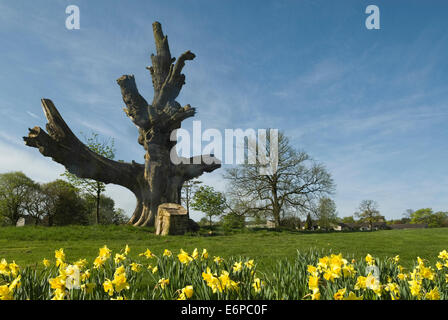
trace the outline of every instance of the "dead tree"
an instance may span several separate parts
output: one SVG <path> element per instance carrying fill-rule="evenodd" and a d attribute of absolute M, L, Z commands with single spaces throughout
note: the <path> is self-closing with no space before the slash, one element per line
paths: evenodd
<path fill-rule="evenodd" d="M 153 101 L 151 105 L 139 94 L 133 75 L 124 75 L 117 80 L 126 107 L 124 111 L 139 130 L 138 142 L 146 151 L 144 164 L 119 162 L 107 159 L 93 152 L 76 137 L 65 122 L 51 100 L 42 98 L 42 106 L 47 119 L 46 132 L 41 127 L 34 127 L 24 139 L 26 145 L 39 149 L 40 153 L 65 166 L 68 171 L 80 177 L 123 186 L 132 191 L 137 199 L 137 205 L 129 223 L 138 226 L 153 226 L 158 207 L 162 203 L 180 203 L 182 185 L 186 181 L 199 176 L 205 172 L 211 172 L 221 166 L 219 160 L 212 155 L 206 155 L 183 159 L 183 163 L 174 164 L 170 158 L 170 152 L 177 142 L 170 140 L 172 131 L 181 127 L 181 122 L 195 114 L 195 109 L 188 105 L 182 107 L 176 100 L 185 82 L 185 75 L 181 73 L 186 61 L 195 59 L 195 55 L 188 50 L 177 59 L 171 57 L 167 36 L 163 35 L 161 24 L 156 21 L 153 26 L 157 55 L 151 55 L 152 66 L 147 68 L 150 72 L 154 89 Z"/>

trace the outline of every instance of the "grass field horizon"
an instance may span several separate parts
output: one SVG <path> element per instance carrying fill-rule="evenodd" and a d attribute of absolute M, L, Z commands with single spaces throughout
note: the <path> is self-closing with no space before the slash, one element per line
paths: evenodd
<path fill-rule="evenodd" d="M 375 257 L 384 258 L 400 255 L 401 264 L 408 268 L 412 267 L 417 257 L 427 259 L 431 264 L 435 262 L 440 251 L 448 248 L 448 228 L 415 229 L 401 230 L 388 230 L 369 232 L 348 232 L 314 233 L 280 230 L 249 230 L 226 235 L 209 236 L 201 234 L 162 237 L 154 235 L 152 228 L 140 228 L 129 226 L 88 226 L 42 227 L 29 226 L 21 228 L 11 227 L 0 228 L 0 259 L 4 258 L 9 261 L 15 261 L 20 265 L 40 265 L 43 258 L 54 260 L 54 251 L 63 247 L 69 262 L 82 258 L 92 261 L 97 256 L 99 248 L 106 245 L 115 252 L 122 250 L 127 244 L 131 247 L 131 256 L 136 256 L 148 248 L 158 256 L 167 248 L 176 254 L 182 249 L 190 252 L 195 248 L 206 248 L 211 256 L 232 257 L 240 256 L 254 259 L 259 266 L 260 271 L 266 271 L 282 258 L 294 259 L 297 255 L 297 250 L 304 251 L 316 249 L 325 253 L 341 253 L 349 258 L 362 259 L 369 253 Z"/>

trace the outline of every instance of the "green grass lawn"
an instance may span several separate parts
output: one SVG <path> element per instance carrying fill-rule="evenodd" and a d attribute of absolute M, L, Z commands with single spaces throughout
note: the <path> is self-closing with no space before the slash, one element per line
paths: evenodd
<path fill-rule="evenodd" d="M 137 228 L 130 226 L 96 226 L 40 227 L 29 226 L 20 228 L 10 227 L 0 228 L 0 259 L 14 260 L 20 265 L 30 265 L 41 262 L 43 258 L 54 259 L 54 250 L 64 248 L 69 262 L 82 257 L 91 261 L 98 255 L 98 248 L 106 245 L 115 252 L 121 250 L 127 243 L 131 248 L 131 256 L 135 256 L 148 248 L 156 254 L 161 254 L 166 247 L 177 254 L 181 248 L 190 252 L 195 248 L 206 248 L 212 256 L 243 256 L 255 259 L 259 266 L 259 270 L 266 270 L 280 258 L 295 258 L 297 250 L 316 248 L 327 252 L 341 253 L 357 259 L 364 258 L 367 253 L 382 258 L 400 255 L 402 265 L 410 268 L 418 255 L 434 263 L 440 250 L 448 249 L 448 228 L 403 230 L 390 230 L 371 232 L 358 232 L 308 233 L 288 231 L 263 230 L 240 232 L 229 235 L 218 235 L 214 236 L 198 235 L 172 236 L 161 237 L 153 235 L 153 230 L 146 228 Z"/>

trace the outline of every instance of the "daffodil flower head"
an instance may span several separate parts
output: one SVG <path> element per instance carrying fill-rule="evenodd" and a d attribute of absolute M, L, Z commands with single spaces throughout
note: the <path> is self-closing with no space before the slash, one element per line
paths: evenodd
<path fill-rule="evenodd" d="M 155 255 L 150 251 L 152 250 L 148 249 L 143 253 L 139 254 L 139 256 L 144 256 L 148 259 L 152 258 Z"/>

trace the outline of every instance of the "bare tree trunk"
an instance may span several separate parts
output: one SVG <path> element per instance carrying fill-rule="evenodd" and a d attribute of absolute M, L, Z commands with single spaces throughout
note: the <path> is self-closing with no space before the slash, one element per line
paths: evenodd
<path fill-rule="evenodd" d="M 212 155 L 200 156 L 200 161 L 194 161 L 195 157 L 189 159 L 188 163 L 174 164 L 170 158 L 171 149 L 176 145 L 177 141 L 170 141 L 171 132 L 181 127 L 181 122 L 195 114 L 195 109 L 188 105 L 183 107 L 175 100 L 185 82 L 185 76 L 181 72 L 187 60 L 193 60 L 196 56 L 188 50 L 182 54 L 175 63 L 175 58 L 171 57 L 167 37 L 163 35 L 160 23 L 154 22 L 153 28 L 157 54 L 151 56 L 152 66 L 148 68 L 152 77 L 154 92 L 152 104 L 148 104 L 139 93 L 133 75 L 124 75 L 117 80 L 126 106 L 125 113 L 137 127 L 139 132 L 138 142 L 145 148 L 145 164 L 117 162 L 103 157 L 93 152 L 75 136 L 62 118 L 51 100 L 43 99 L 42 104 L 48 123 L 46 127 L 48 134 L 38 126 L 30 130 L 28 137 L 24 137 L 26 145 L 37 148 L 45 156 L 52 157 L 54 161 L 63 164 L 68 171 L 80 177 L 123 186 L 132 191 L 136 196 L 137 204 L 129 223 L 138 226 L 153 226 L 159 204 L 166 202 L 180 203 L 183 183 L 204 173 L 213 171 L 221 166 L 219 160 Z M 97 206 L 97 218 L 99 223 L 99 211 Z"/>
<path fill-rule="evenodd" d="M 100 223 L 100 199 L 101 191 L 97 183 L 97 187 L 96 204 L 96 219 L 98 226 Z"/>

